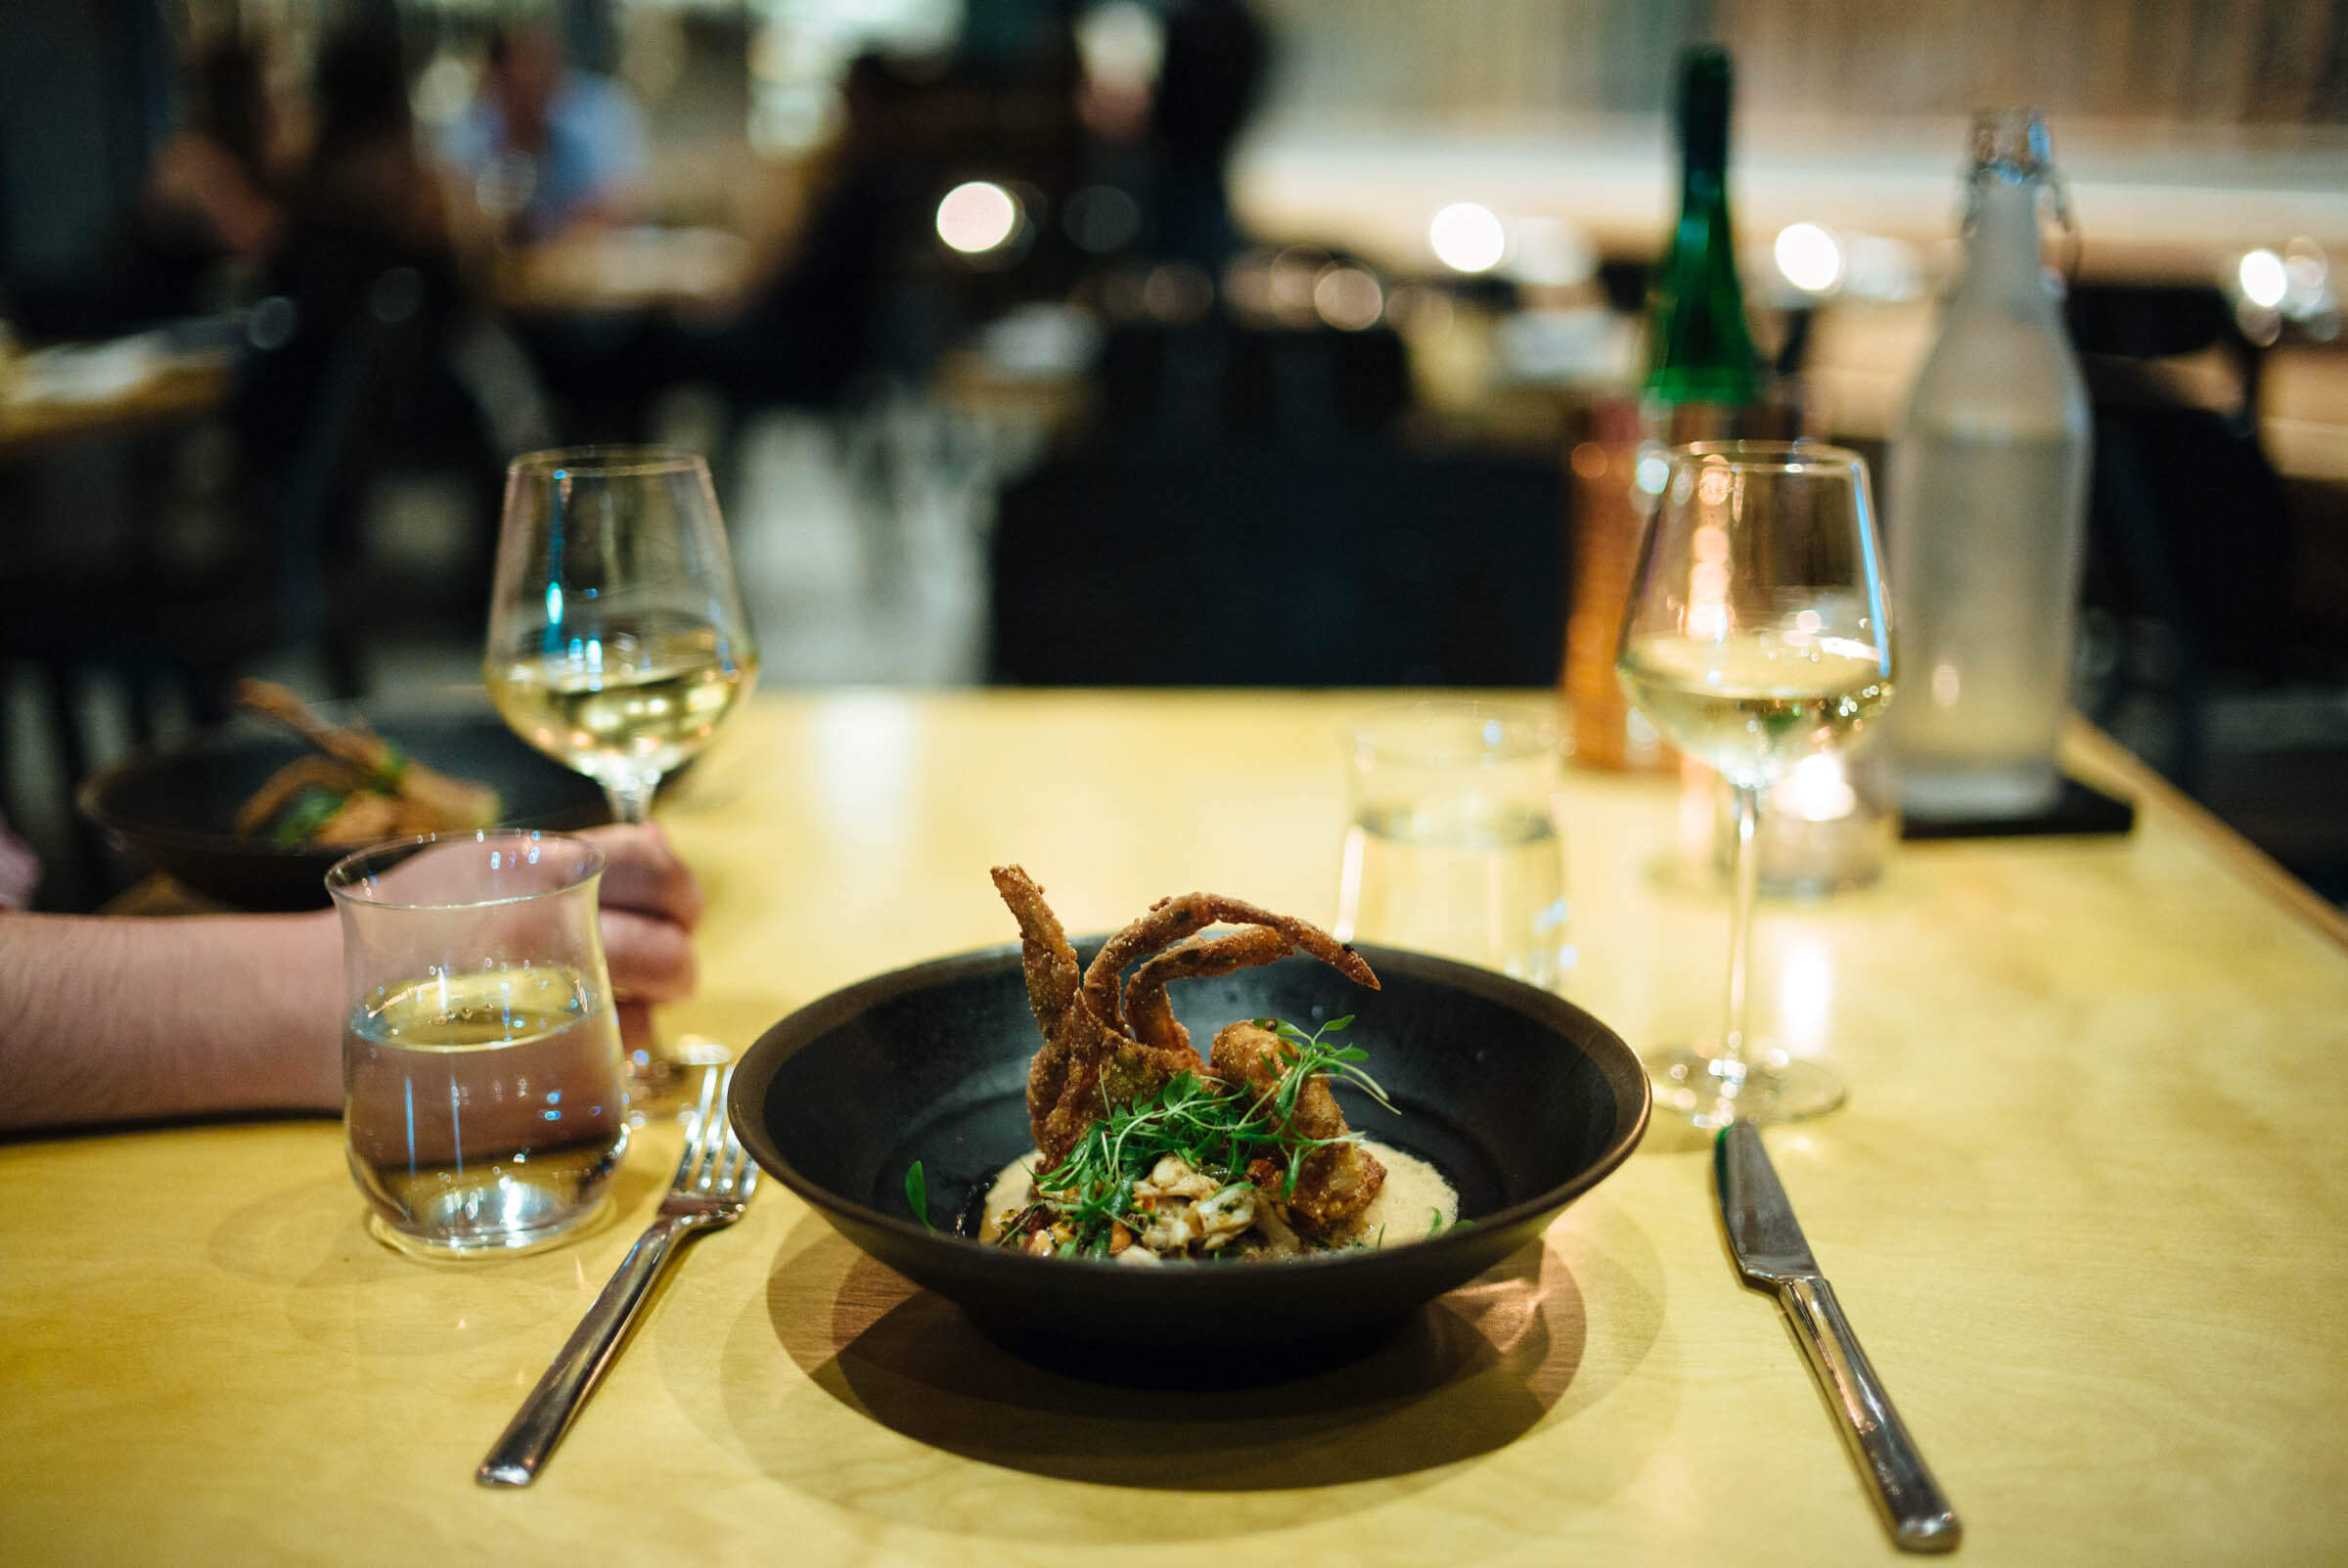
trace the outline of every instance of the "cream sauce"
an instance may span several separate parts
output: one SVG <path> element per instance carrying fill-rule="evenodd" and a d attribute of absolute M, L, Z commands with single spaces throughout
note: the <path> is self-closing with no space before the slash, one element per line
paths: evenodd
<path fill-rule="evenodd" d="M 1440 1171 L 1428 1161 L 1365 1137 L 1360 1143 L 1385 1168 L 1386 1176 L 1379 1192 L 1363 1213 L 1358 1238 L 1361 1245 L 1377 1248 L 1406 1244 L 1448 1229 L 1459 1220 L 1459 1196 Z M 1000 1236 L 1005 1221 L 1027 1206 L 1039 1151 L 1031 1150 L 1002 1168 L 983 1202 L 981 1239 L 990 1243 Z M 1276 1216 L 1257 1222 L 1273 1240 L 1272 1254 L 1283 1255 L 1289 1249 L 1280 1244 L 1291 1234 Z"/>

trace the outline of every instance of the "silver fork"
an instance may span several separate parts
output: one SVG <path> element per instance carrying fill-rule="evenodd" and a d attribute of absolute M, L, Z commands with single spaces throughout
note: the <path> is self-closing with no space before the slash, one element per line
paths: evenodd
<path fill-rule="evenodd" d="M 725 1088 L 732 1070 L 706 1069 L 698 1109 L 689 1129 L 684 1151 L 655 1222 L 639 1238 L 476 1471 L 476 1482 L 487 1487 L 528 1486 L 618 1353 L 636 1316 L 686 1239 L 700 1230 L 726 1227 L 742 1217 L 756 1186 L 759 1169 L 748 1160 L 725 1113 Z"/>

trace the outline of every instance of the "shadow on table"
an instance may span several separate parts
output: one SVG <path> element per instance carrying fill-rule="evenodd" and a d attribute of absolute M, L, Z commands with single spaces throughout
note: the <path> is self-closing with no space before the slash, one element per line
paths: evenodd
<path fill-rule="evenodd" d="M 363 1200 L 346 1174 L 330 1170 L 258 1196 L 223 1218 L 205 1239 L 209 1266 L 233 1277 L 282 1292 L 289 1328 L 303 1340 L 352 1349 L 369 1360 L 407 1361 L 474 1357 L 493 1380 L 523 1372 L 532 1380 L 627 1244 L 612 1232 L 634 1233 L 666 1178 L 641 1157 L 625 1162 L 612 1184 L 610 1205 L 557 1248 L 517 1257 L 427 1261 L 399 1253 L 368 1233 Z"/>
<path fill-rule="evenodd" d="M 1417 1313 L 1389 1339 L 1347 1366 L 1263 1387 L 1205 1391 L 1110 1388 L 1021 1362 L 988 1340 L 955 1308 L 826 1233 L 782 1259 L 768 1279 L 767 1310 L 778 1340 L 819 1389 L 903 1437 L 965 1457 L 1055 1479 L 1149 1489 L 1263 1492 L 1393 1480 L 1489 1453 L 1518 1439 L 1556 1406 L 1580 1372 L 1589 1331 L 1582 1293 L 1566 1264 L 1549 1245 L 1529 1248 Z"/>

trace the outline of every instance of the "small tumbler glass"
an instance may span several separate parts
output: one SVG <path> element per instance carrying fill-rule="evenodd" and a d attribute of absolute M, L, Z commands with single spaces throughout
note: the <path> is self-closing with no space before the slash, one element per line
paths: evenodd
<path fill-rule="evenodd" d="M 603 852 L 581 840 L 552 834 L 493 831 L 402 839 L 345 857 L 326 876 L 341 919 L 347 1014 L 343 1044 L 345 1150 L 377 1238 L 421 1256 L 509 1255 L 549 1245 L 600 1216 L 628 1141 L 628 1110 L 620 1041 L 596 911 Z"/>
<path fill-rule="evenodd" d="M 1352 810 L 1342 863 L 1335 935 L 1459 958 L 1554 990 L 1572 963 L 1562 844 L 1552 809 L 1562 751 L 1561 731 L 1536 711 L 1468 701 L 1438 700 L 1375 710 L 1344 732 Z"/>

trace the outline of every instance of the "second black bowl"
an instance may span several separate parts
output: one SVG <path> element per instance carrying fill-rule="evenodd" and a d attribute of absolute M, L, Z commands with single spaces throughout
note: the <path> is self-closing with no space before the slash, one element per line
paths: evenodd
<path fill-rule="evenodd" d="M 930 1221 L 944 1228 L 1003 1166 L 1031 1148 L 1023 1087 L 1039 1037 L 1026 1001 L 1016 946 L 944 959 L 869 979 L 812 1003 L 772 1027 L 745 1054 L 733 1079 L 729 1113 L 750 1154 L 866 1253 L 961 1306 L 982 1331 L 1016 1352 L 1127 1382 L 1205 1381 L 1300 1369 L 1361 1351 L 1431 1298 L 1466 1282 L 1534 1239 L 1563 1207 L 1626 1160 L 1644 1133 L 1651 1103 L 1646 1075 L 1630 1048 L 1596 1018 L 1551 994 L 1486 970 L 1423 955 L 1363 946 L 1384 988 L 1369 993 L 1305 958 L 1174 988 L 1177 1014 L 1199 1040 L 1232 1019 L 1277 1015 L 1309 1029 L 1344 1012 L 1357 1015 L 1348 1035 L 1401 1111 L 1394 1117 L 1350 1090 L 1337 1092 L 1350 1123 L 1373 1138 L 1431 1160 L 1459 1188 L 1466 1225 L 1409 1245 L 1277 1263 L 1133 1269 L 1103 1262 L 1032 1258 L 924 1229 L 904 1194 L 908 1167 L 924 1162 Z"/>
<path fill-rule="evenodd" d="M 326 907 L 325 872 L 354 846 L 280 845 L 240 836 L 233 828 L 236 812 L 281 767 L 311 752 L 305 743 L 275 727 L 247 716 L 165 748 L 139 751 L 109 766 L 84 783 L 77 796 L 80 810 L 143 864 L 240 911 L 288 911 Z M 611 820 L 597 784 L 531 749 L 485 703 L 453 696 L 435 706 L 369 715 L 373 729 L 434 770 L 495 788 L 503 805 L 500 827 L 567 831 Z M 332 708 L 329 715 L 346 721 L 348 710 Z"/>

